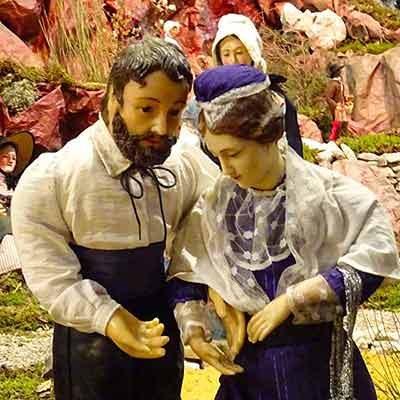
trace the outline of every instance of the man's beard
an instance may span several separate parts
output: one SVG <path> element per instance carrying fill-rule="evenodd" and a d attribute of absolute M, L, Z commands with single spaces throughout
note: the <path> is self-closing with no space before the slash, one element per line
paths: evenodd
<path fill-rule="evenodd" d="M 133 163 L 136 167 L 149 167 L 162 164 L 167 159 L 171 152 L 171 148 L 176 142 L 176 138 L 165 135 L 158 135 L 151 133 L 140 135 L 130 134 L 124 121 L 119 112 L 117 112 L 112 121 L 113 135 L 114 140 L 122 154 Z M 143 139 L 155 137 L 160 141 L 157 147 L 145 146 L 141 143 Z"/>

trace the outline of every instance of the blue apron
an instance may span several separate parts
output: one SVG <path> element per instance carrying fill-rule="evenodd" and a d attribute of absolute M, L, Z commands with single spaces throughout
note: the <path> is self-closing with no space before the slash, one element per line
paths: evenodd
<path fill-rule="evenodd" d="M 150 320 L 157 316 L 165 326 L 164 334 L 170 336 L 170 341 L 165 347 L 167 355 L 159 359 L 148 360 L 132 358 L 117 347 L 110 339 L 97 333 L 89 334 L 80 332 L 74 329 L 55 324 L 53 347 L 55 392 L 57 400 L 179 400 L 183 375 L 183 351 L 177 326 L 173 314 L 167 300 L 163 255 L 164 251 L 164 243 L 156 243 L 147 247 L 127 250 L 99 250 L 86 248 L 79 246 L 70 246 L 80 260 L 82 279 L 90 279 L 99 283 L 106 289 L 110 296 L 138 318 L 144 320 Z"/>

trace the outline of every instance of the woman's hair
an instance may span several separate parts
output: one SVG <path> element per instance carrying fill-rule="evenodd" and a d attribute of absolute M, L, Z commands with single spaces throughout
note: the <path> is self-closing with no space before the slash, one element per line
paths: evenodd
<path fill-rule="evenodd" d="M 130 45 L 121 52 L 112 66 L 109 76 L 106 93 L 102 102 L 101 111 L 104 121 L 108 124 L 107 104 L 111 91 L 121 106 L 123 105 L 123 94 L 125 86 L 131 81 L 142 83 L 147 75 L 153 72 L 161 70 L 173 81 L 178 82 L 185 81 L 190 88 L 193 81 L 193 77 L 189 62 L 181 50 L 176 46 L 161 39 L 153 37 L 146 37 L 142 40 L 134 44 Z"/>
<path fill-rule="evenodd" d="M 276 112 L 278 107 L 274 98 L 275 93 L 268 89 L 266 89 L 258 93 L 237 100 L 233 102 L 228 113 L 227 113 L 218 120 L 212 130 L 212 134 L 229 134 L 241 138 L 255 141 L 262 144 L 275 142 L 279 140 L 285 131 L 285 117 L 283 112 Z M 200 116 L 199 125 L 200 131 L 203 133 L 206 123 L 203 113 Z M 267 123 L 265 123 L 266 117 L 270 114 L 275 114 L 270 117 Z"/>

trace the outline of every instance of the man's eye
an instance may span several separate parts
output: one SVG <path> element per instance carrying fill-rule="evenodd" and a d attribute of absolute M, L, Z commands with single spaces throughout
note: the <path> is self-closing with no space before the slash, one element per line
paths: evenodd
<path fill-rule="evenodd" d="M 150 106 L 147 106 L 143 107 L 138 108 L 144 113 L 148 113 L 153 111 L 153 108 Z"/>
<path fill-rule="evenodd" d="M 180 110 L 171 110 L 169 113 L 170 115 L 174 117 L 178 117 L 180 113 Z"/>

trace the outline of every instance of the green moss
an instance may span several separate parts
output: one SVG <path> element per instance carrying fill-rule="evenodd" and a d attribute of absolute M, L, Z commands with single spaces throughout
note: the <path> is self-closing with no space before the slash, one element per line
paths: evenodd
<path fill-rule="evenodd" d="M 35 331 L 39 328 L 48 328 L 51 324 L 49 316 L 40 306 L 38 302 L 32 295 L 25 283 L 21 274 L 16 271 L 4 276 L 0 282 L 0 333 L 23 332 Z"/>
<path fill-rule="evenodd" d="M 363 43 L 358 40 L 347 40 L 341 44 L 336 50 L 339 52 L 346 53 L 347 51 L 351 51 L 357 54 L 380 54 L 395 47 L 396 47 L 396 43 L 389 42 L 384 40 L 367 43 Z"/>
<path fill-rule="evenodd" d="M 395 30 L 400 28 L 400 10 L 399 10 L 384 6 L 377 1 L 369 0 L 350 0 L 350 4 L 354 6 L 356 10 L 363 12 L 368 14 L 378 21 L 381 25 L 387 28 Z"/>
<path fill-rule="evenodd" d="M 371 134 L 358 137 L 342 137 L 338 140 L 338 144 L 344 143 L 350 147 L 356 154 L 364 152 L 374 153 L 379 155 L 385 153 L 400 152 L 400 136 L 392 134 Z"/>
<path fill-rule="evenodd" d="M 369 308 L 380 310 L 393 311 L 400 311 L 400 284 L 395 284 L 397 285 L 392 285 L 378 289 L 374 294 L 368 301 L 366 305 Z"/>
<path fill-rule="evenodd" d="M 41 396 L 36 392 L 38 386 L 45 381 L 42 377 L 43 364 L 39 364 L 26 370 L 0 370 L 0 399 L 15 400 L 31 400 L 48 399 L 46 400 L 54 399 L 54 395 L 51 392 L 49 395 Z"/>
<path fill-rule="evenodd" d="M 89 90 L 95 90 L 104 89 L 106 85 L 104 83 L 92 82 L 81 82 L 76 80 L 70 76 L 62 65 L 56 62 L 50 62 L 46 67 L 42 69 L 34 67 L 28 67 L 8 60 L 0 61 L 0 89 L 10 83 L 10 76 L 12 77 L 11 81 L 26 79 L 32 82 L 45 82 L 55 84 L 59 84 L 65 87 L 77 87 Z"/>
<path fill-rule="evenodd" d="M 318 151 L 307 146 L 308 145 L 303 144 L 303 155 L 304 159 L 312 163 L 317 164 L 318 164 L 318 162 L 316 158 L 316 156 L 318 153 Z"/>

